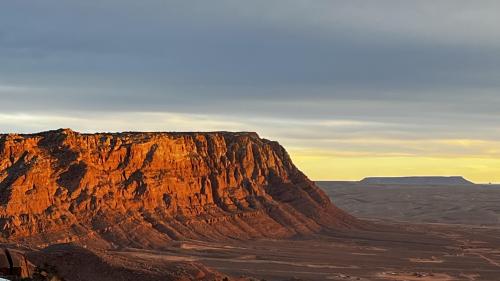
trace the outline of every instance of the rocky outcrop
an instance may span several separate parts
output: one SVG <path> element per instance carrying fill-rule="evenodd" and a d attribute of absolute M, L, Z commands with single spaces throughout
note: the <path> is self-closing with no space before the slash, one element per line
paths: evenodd
<path fill-rule="evenodd" d="M 34 269 L 34 266 L 28 261 L 23 253 L 19 251 L 11 249 L 0 249 L 0 277 L 26 278 L 31 277 Z"/>
<path fill-rule="evenodd" d="M 66 129 L 27 135 L 0 135 L 0 227 L 2 236 L 11 240 L 28 239 L 44 243 L 63 242 L 85 239 L 101 240 L 116 244 L 151 246 L 160 245 L 166 241 L 189 238 L 196 239 L 247 238 L 270 237 L 276 238 L 313 233 L 339 227 L 349 227 L 356 220 L 333 206 L 328 197 L 294 166 L 285 149 L 276 142 L 262 139 L 256 133 L 234 133 L 224 132 L 202 133 L 118 133 L 82 134 Z"/>

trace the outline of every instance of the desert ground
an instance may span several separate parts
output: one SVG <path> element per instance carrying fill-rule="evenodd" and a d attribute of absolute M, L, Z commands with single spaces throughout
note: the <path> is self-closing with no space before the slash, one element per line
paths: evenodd
<path fill-rule="evenodd" d="M 285 280 L 292 278 L 307 280 L 412 280 L 433 281 L 462 280 L 500 280 L 500 186 L 488 185 L 458 186 L 369 186 L 346 182 L 317 182 L 330 196 L 336 205 L 354 215 L 374 223 L 365 231 L 353 231 L 286 241 L 253 241 L 246 243 L 225 244 L 193 242 L 181 244 L 171 250 L 175 256 L 192 258 L 217 270 L 236 276 L 253 276 L 268 280 Z"/>
<path fill-rule="evenodd" d="M 498 241 L 500 230 L 439 226 L 421 226 L 387 225 L 386 231 L 375 232 L 371 231 L 352 233 L 339 233 L 334 237 L 319 236 L 303 240 L 285 241 L 256 241 L 240 246 L 242 244 L 228 245 L 188 243 L 172 251 L 180 256 L 187 255 L 198 260 L 214 269 L 237 276 L 248 275 L 268 280 L 285 280 L 290 277 L 308 280 L 475 280 L 499 280 L 500 266 L 500 249 Z"/>
<path fill-rule="evenodd" d="M 336 205 L 355 216 L 364 218 L 426 223 L 462 224 L 469 225 L 500 226 L 500 185 L 439 186 L 425 185 L 369 185 L 356 182 L 329 182 L 316 182 L 330 197 Z"/>
<path fill-rule="evenodd" d="M 140 278 L 139 272 L 161 271 L 167 267 L 174 268 L 176 262 L 197 264 L 242 280 L 265 280 L 272 281 L 295 280 L 341 280 L 380 281 L 384 280 L 413 281 L 496 281 L 500 280 L 500 225 L 495 224 L 498 215 L 495 201 L 499 203 L 500 190 L 493 186 L 455 187 L 428 187 L 409 186 L 402 187 L 386 186 L 376 188 L 347 183 L 318 182 L 332 197 L 335 204 L 366 220 L 366 229 L 323 234 L 286 240 L 214 241 L 201 241 L 191 240 L 172 243 L 160 251 L 124 247 L 104 252 L 93 250 L 95 255 L 107 259 L 107 264 L 113 264 L 117 267 L 127 267 L 129 271 L 126 276 Z M 71 280 L 88 280 L 96 273 L 78 271 L 79 255 L 65 255 L 60 253 L 53 257 L 65 265 L 60 268 L 63 275 L 72 276 Z M 100 276 L 106 275 L 111 276 L 109 280 L 135 280 L 116 275 L 116 269 L 109 267 L 99 271 Z M 59 251 L 66 252 L 63 245 L 59 245 Z M 57 253 L 57 248 L 50 250 L 52 254 Z M 73 247 L 69 252 L 78 253 Z"/>
<path fill-rule="evenodd" d="M 203 277 L 208 273 L 205 267 L 242 280 L 265 280 L 272 281 L 295 280 L 344 280 L 377 281 L 388 280 L 411 281 L 446 281 L 457 280 L 498 281 L 500 276 L 500 229 L 492 227 L 466 226 L 461 225 L 386 223 L 377 222 L 376 229 L 361 231 L 352 231 L 286 240 L 268 240 L 212 242 L 200 241 L 186 241 L 172 243 L 160 251 L 129 248 L 121 248 L 102 252 L 62 245 L 54 246 L 44 250 L 44 259 L 51 254 L 61 276 L 74 280 L 94 280 L 97 275 L 99 280 L 170 280 L 154 273 L 160 273 L 165 270 L 189 270 L 175 265 L 178 263 L 192 263 L 197 265 Z M 90 267 L 81 265 L 82 259 L 95 266 Z M 83 251 L 89 251 L 85 254 L 78 255 Z"/>

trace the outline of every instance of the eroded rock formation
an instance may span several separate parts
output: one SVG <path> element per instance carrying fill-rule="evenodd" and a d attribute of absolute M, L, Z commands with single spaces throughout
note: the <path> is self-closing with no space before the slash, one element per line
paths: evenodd
<path fill-rule="evenodd" d="M 30 277 L 34 269 L 34 267 L 26 258 L 23 253 L 12 249 L 0 249 L 0 277 L 7 276 L 7 277 L 24 278 Z"/>
<path fill-rule="evenodd" d="M 203 239 L 272 237 L 277 238 L 317 232 L 323 229 L 348 226 L 355 220 L 332 205 L 328 197 L 294 166 L 284 148 L 275 142 L 259 138 L 256 133 L 120 133 L 82 134 L 66 129 L 27 135 L 0 135 L 0 230 L 5 239 L 36 239 L 47 242 L 70 242 L 87 236 L 119 244 L 148 246 L 182 238 Z"/>

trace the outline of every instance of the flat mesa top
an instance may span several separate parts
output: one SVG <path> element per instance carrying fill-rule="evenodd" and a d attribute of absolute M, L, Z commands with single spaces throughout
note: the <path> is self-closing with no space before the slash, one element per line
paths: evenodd
<path fill-rule="evenodd" d="M 85 133 L 81 133 L 68 128 L 60 128 L 62 129 L 44 131 L 40 132 L 32 133 L 0 133 L 0 135 L 19 135 L 24 136 L 54 134 L 71 134 L 71 133 L 83 135 L 108 135 L 131 134 L 167 134 L 180 135 L 213 134 L 224 134 L 247 135 L 257 135 L 257 132 L 245 131 L 234 131 L 236 132 L 228 131 L 193 131 L 189 132 L 167 131 L 134 131 L 112 132 L 105 132 Z"/>
<path fill-rule="evenodd" d="M 414 176 L 410 177 L 367 177 L 360 181 L 360 183 L 367 184 L 388 184 L 411 185 L 473 185 L 474 183 L 465 179 L 464 177 L 460 176 Z"/>
<path fill-rule="evenodd" d="M 121 136 L 135 136 L 139 135 L 150 136 L 159 135 L 182 136 L 205 135 L 221 135 L 244 136 L 249 136 L 259 138 L 261 137 L 255 132 L 247 131 L 232 132 L 228 131 L 214 131 L 204 132 L 200 131 L 186 132 L 179 132 L 153 131 L 145 132 L 135 131 L 113 132 L 104 132 L 86 133 L 82 133 L 66 128 L 61 128 L 61 129 L 45 131 L 41 132 L 33 133 L 0 133 L 0 137 L 3 136 L 11 136 L 32 137 L 50 135 L 65 135 L 76 134 L 84 136 L 98 135 Z"/>

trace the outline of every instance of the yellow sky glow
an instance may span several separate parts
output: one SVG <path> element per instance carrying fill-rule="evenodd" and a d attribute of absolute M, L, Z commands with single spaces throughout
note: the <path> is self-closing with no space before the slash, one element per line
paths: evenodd
<path fill-rule="evenodd" d="M 427 175 L 443 176 L 460 175 L 468 179 L 477 183 L 487 183 L 491 182 L 500 183 L 500 159 L 485 157 L 434 157 L 412 156 L 407 157 L 375 156 L 338 156 L 326 154 L 303 154 L 299 152 L 293 151 L 290 154 L 293 159 L 295 164 L 310 178 L 314 180 L 359 180 L 368 176 L 404 176 Z"/>
<path fill-rule="evenodd" d="M 290 133 L 288 129 L 282 132 L 267 124 L 247 124 L 248 120 L 239 119 L 229 120 L 202 115 L 170 113 L 150 113 L 126 112 L 124 113 L 101 113 L 95 116 L 38 115 L 20 113 L 16 114 L 0 113 L 0 128 L 5 127 L 4 132 L 33 132 L 68 127 L 80 132 L 125 131 L 165 131 L 165 127 L 172 131 L 216 131 L 220 130 L 237 131 L 259 131 L 262 137 L 279 141 L 287 150 L 298 167 L 313 180 L 357 180 L 370 176 L 400 176 L 433 175 L 437 176 L 460 175 L 479 183 L 500 183 L 500 140 L 489 138 L 480 139 L 454 138 L 402 138 L 361 134 L 342 134 L 320 135 L 315 138 L 313 132 L 311 138 L 297 138 L 282 136 Z M 332 120 L 319 123 L 330 126 L 343 127 L 359 126 L 366 123 L 346 120 Z M 305 129 L 315 125 L 302 121 L 303 123 L 293 124 L 297 135 L 302 136 L 312 134 Z M 325 127 L 323 132 L 328 132 L 332 127 Z"/>

